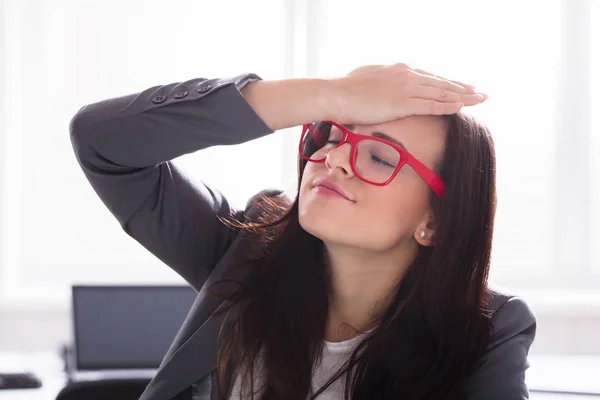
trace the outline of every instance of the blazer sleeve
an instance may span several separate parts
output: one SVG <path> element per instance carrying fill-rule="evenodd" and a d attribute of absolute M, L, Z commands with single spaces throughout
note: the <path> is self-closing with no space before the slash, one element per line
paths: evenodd
<path fill-rule="evenodd" d="M 528 306 L 521 298 L 512 297 L 501 306 L 494 314 L 492 318 L 493 332 L 484 361 L 468 383 L 463 398 L 469 400 L 520 400 L 529 398 L 529 392 L 525 380 L 525 373 L 529 366 L 527 358 L 530 347 L 534 339 L 536 330 L 536 318 Z"/>
<path fill-rule="evenodd" d="M 237 233 L 219 221 L 218 216 L 230 217 L 232 212 L 241 219 L 241 212 L 232 209 L 226 199 L 218 192 L 199 182 L 193 182 L 170 162 L 177 157 L 216 145 L 239 144 L 273 132 L 247 103 L 239 91 L 247 84 L 260 79 L 256 74 L 245 74 L 233 78 L 208 80 L 201 78 L 149 88 L 139 93 L 105 100 L 85 106 L 74 115 L 70 123 L 70 137 L 77 160 L 96 193 L 128 234 L 184 278 L 191 285 L 198 291 Z"/>

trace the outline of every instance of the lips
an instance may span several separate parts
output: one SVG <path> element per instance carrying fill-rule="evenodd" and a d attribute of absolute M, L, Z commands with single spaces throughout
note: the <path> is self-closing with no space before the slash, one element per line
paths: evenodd
<path fill-rule="evenodd" d="M 318 179 L 313 182 L 313 188 L 318 187 L 323 187 L 331 190 L 337 193 L 346 199 L 350 201 L 354 202 L 352 196 L 345 192 L 342 188 L 332 181 L 328 179 L 324 178 L 320 178 L 322 179 Z"/>

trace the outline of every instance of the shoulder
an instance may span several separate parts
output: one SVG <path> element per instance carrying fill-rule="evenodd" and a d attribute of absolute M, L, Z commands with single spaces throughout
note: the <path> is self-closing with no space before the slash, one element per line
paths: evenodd
<path fill-rule="evenodd" d="M 524 298 L 496 286 L 488 288 L 488 310 L 491 314 L 492 330 L 489 345 L 489 349 L 516 335 L 520 334 L 524 334 L 532 340 L 535 334 L 536 320 L 535 316 L 531 308 Z"/>
<path fill-rule="evenodd" d="M 245 214 L 245 219 L 256 222 L 267 213 L 274 215 L 281 215 L 287 211 L 293 202 L 288 193 L 281 189 L 269 188 L 261 191 L 252 196 L 247 202 L 244 214 Z"/>
<path fill-rule="evenodd" d="M 266 199 L 276 200 L 277 199 L 281 201 L 287 202 L 287 204 L 291 204 L 293 201 L 288 193 L 282 189 L 278 188 L 266 188 L 257 193 L 250 198 L 247 203 L 247 208 L 252 206 L 259 202 L 263 201 Z"/>
<path fill-rule="evenodd" d="M 464 399 L 471 400 L 512 400 L 529 398 L 527 386 L 525 380 L 525 372 L 529 368 L 528 353 L 535 336 L 536 328 L 536 319 L 531 309 L 524 299 L 514 294 L 509 293 L 496 287 L 489 287 L 488 292 L 487 310 L 491 316 L 491 331 L 488 346 L 479 366 L 464 388 Z"/>

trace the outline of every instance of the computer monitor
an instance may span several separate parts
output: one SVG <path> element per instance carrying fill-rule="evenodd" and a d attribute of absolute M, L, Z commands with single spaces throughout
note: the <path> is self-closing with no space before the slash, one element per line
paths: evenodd
<path fill-rule="evenodd" d="M 81 371 L 116 370 L 131 369 L 157 369 L 185 318 L 196 296 L 196 292 L 190 286 L 100 286 L 74 285 L 72 289 L 72 297 L 74 340 L 74 370 Z"/>

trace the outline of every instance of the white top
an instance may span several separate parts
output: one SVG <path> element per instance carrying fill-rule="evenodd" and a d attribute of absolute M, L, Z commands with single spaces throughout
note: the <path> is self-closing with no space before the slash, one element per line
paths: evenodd
<path fill-rule="evenodd" d="M 324 341 L 323 352 L 320 364 L 315 369 L 312 379 L 312 391 L 315 392 L 321 388 L 334 374 L 336 374 L 349 357 L 354 349 L 369 332 L 357 336 L 349 340 L 341 342 L 332 342 Z M 342 400 L 346 381 L 346 374 L 344 374 L 324 390 L 316 399 L 319 400 Z M 230 400 L 246 400 L 252 398 L 249 396 L 242 397 L 240 391 L 240 380 L 236 379 Z M 255 385 L 255 389 L 262 386 L 262 382 L 257 379 Z M 254 398 L 259 398 L 263 393 L 259 391 Z"/>
<path fill-rule="evenodd" d="M 332 342 L 324 341 L 323 353 L 321 362 L 315 370 L 312 379 L 312 388 L 314 392 L 322 387 L 342 366 L 350 356 L 352 352 L 366 334 L 362 334 L 347 341 L 339 342 Z M 321 400 L 339 400 L 344 398 L 344 391 L 348 374 L 344 374 L 324 390 L 316 399 Z"/>

